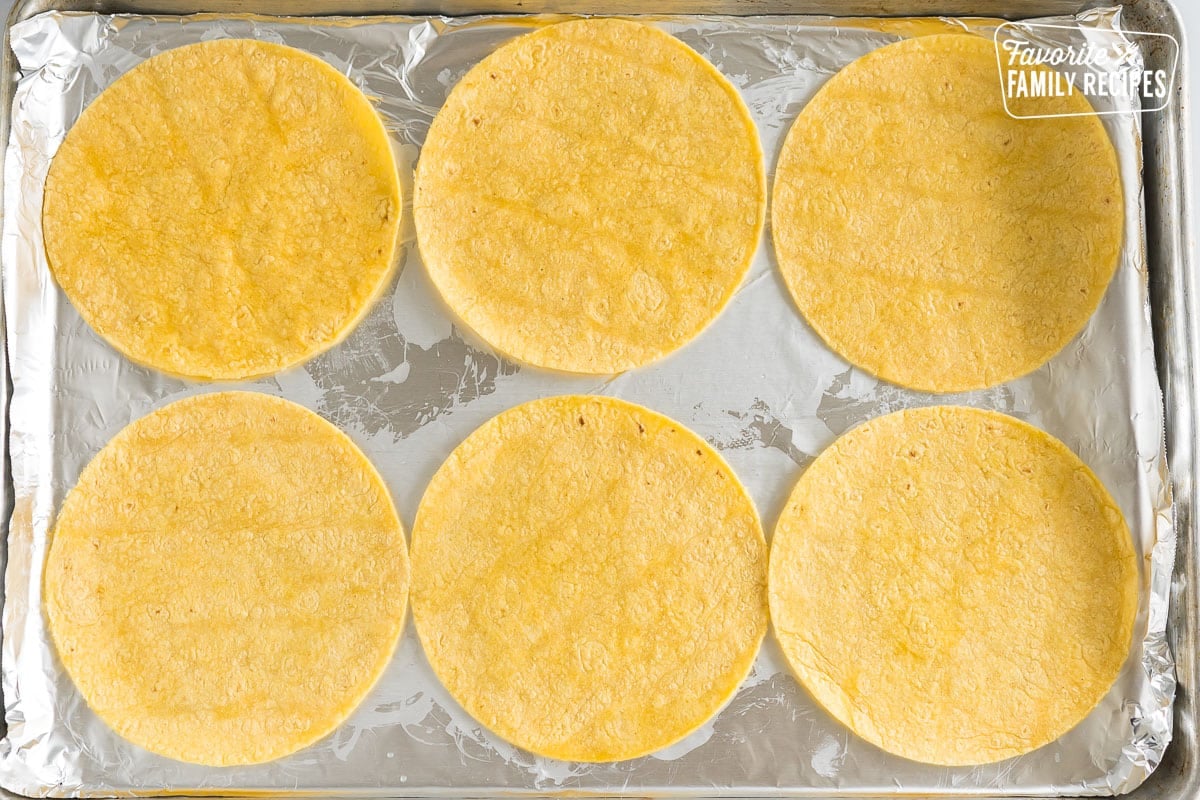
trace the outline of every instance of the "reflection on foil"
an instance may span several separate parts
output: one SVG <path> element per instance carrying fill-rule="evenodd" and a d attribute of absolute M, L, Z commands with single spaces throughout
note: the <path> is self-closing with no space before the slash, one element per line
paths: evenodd
<path fill-rule="evenodd" d="M 817 413 L 834 434 L 841 435 L 864 420 L 912 407 L 934 404 L 968 404 L 1021 416 L 1014 396 L 1008 385 L 1002 385 L 977 392 L 946 395 L 925 395 L 877 381 L 852 368 L 834 376 L 822 397 Z M 868 394 L 861 393 L 864 387 L 869 387 Z"/>
<path fill-rule="evenodd" d="M 516 375 L 518 366 L 468 344 L 455 329 L 448 337 L 426 348 L 408 341 L 398 329 L 390 308 L 381 303 L 339 347 L 315 359 L 305 368 L 323 392 L 316 410 L 339 427 L 357 430 L 371 437 L 387 431 L 398 442 L 459 404 L 465 404 L 495 391 L 497 377 Z"/>
<path fill-rule="evenodd" d="M 47 536 L 57 506 L 90 457 L 127 423 L 183 395 L 223 388 L 165 378 L 124 360 L 89 330 L 51 282 L 40 242 L 41 189 L 49 160 L 79 110 L 121 74 L 162 49 L 212 38 L 247 35 L 295 45 L 325 58 L 373 97 L 393 137 L 408 198 L 413 167 L 430 120 L 466 69 L 536 21 L 518 17 L 321 19 L 111 16 L 49 12 L 14 26 L 10 42 L 21 66 L 4 174 L 3 285 L 13 390 L 10 445 L 16 508 L 10 527 L 1 667 L 8 735 L 0 744 L 0 784 L 28 795 L 165 794 L 231 791 L 471 795 L 540 793 L 802 795 L 910 793 L 1107 794 L 1132 790 L 1156 766 L 1170 737 L 1174 676 L 1163 633 L 1174 545 L 1163 445 L 1161 401 L 1154 370 L 1141 235 L 1139 117 L 1128 114 L 1104 118 L 1119 155 L 1127 198 L 1126 241 L 1116 278 L 1087 330 L 1041 370 L 996 389 L 938 398 L 883 384 L 834 356 L 800 318 L 778 274 L 767 235 L 730 307 L 695 341 L 659 363 L 612 378 L 577 377 L 515 367 L 455 324 L 429 283 L 407 226 L 405 264 L 389 293 L 342 345 L 304 366 L 246 386 L 306 404 L 346 430 L 377 465 L 409 527 L 428 479 L 456 444 L 492 415 L 537 396 L 596 391 L 647 405 L 688 425 L 720 449 L 755 500 L 769 536 L 780 507 L 806 464 L 840 434 L 878 414 L 933 402 L 960 403 L 1017 414 L 1064 440 L 1097 472 L 1125 513 L 1145 565 L 1136 647 L 1112 691 L 1085 721 L 1058 741 L 1016 760 L 971 768 L 939 768 L 892 757 L 856 738 L 817 707 L 789 672 L 769 635 L 749 677 L 721 713 L 684 741 L 648 757 L 615 764 L 566 763 L 534 756 L 493 737 L 451 699 L 430 671 L 411 625 L 378 685 L 344 725 L 317 745 L 270 764 L 216 770 L 168 761 L 122 741 L 87 709 L 52 653 L 40 612 L 40 577 Z M 654 17 L 730 77 L 755 117 L 770 174 L 785 133 L 806 100 L 845 63 L 900 36 L 972 28 L 989 33 L 988 22 L 704 17 Z M 1065 40 L 1117 24 L 1120 12 L 1111 8 L 1061 20 Z"/>
<path fill-rule="evenodd" d="M 813 457 L 801 451 L 794 441 L 794 431 L 773 415 L 769 406 L 760 398 L 755 398 L 748 411 L 744 412 L 729 409 L 725 412 L 728 416 L 745 423 L 737 435 L 729 439 L 709 441 L 716 447 L 723 450 L 763 447 L 772 448 L 784 454 L 795 464 L 804 467 L 811 461 Z"/>

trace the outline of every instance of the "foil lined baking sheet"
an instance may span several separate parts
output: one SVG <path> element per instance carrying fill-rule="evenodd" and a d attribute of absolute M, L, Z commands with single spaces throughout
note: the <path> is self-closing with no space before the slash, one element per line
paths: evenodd
<path fill-rule="evenodd" d="M 802 321 L 777 273 L 768 232 L 745 282 L 721 317 L 694 342 L 662 362 L 608 380 L 553 375 L 505 361 L 457 324 L 430 286 L 415 248 L 408 211 L 401 269 L 391 289 L 365 321 L 336 349 L 284 375 L 234 386 L 285 396 L 334 421 L 362 447 L 387 480 L 407 528 L 432 472 L 466 435 L 492 415 L 531 398 L 570 392 L 606 393 L 641 403 L 685 423 L 721 450 L 751 492 L 769 534 L 788 492 L 806 465 L 835 437 L 869 418 L 901 408 L 947 402 L 1000 410 L 1030 421 L 1062 439 L 1100 476 L 1128 518 L 1141 559 L 1141 601 L 1133 650 L 1113 690 L 1084 722 L 1059 740 L 1025 756 L 977 768 L 937 768 L 893 757 L 856 738 L 817 707 L 790 675 L 770 635 L 746 683 L 722 712 L 688 739 L 654 755 L 616 764 L 575 764 L 531 756 L 484 731 L 439 687 L 409 625 L 392 663 L 370 696 L 334 734 L 289 758 L 254 767 L 212 768 L 176 763 L 124 742 L 91 714 L 56 659 L 40 611 L 40 578 L 49 529 L 58 506 L 88 460 L 128 422 L 185 395 L 228 388 L 170 379 L 124 360 L 89 329 L 54 285 L 43 256 L 40 223 L 42 187 L 49 160 L 83 107 L 122 73 L 162 50 L 216 37 L 252 37 L 294 45 L 327 59 L 375 100 L 393 138 L 409 199 L 413 166 L 432 117 L 460 76 L 501 43 L 555 17 L 375 18 L 147 17 L 50 12 L 14 26 L 10 39 L 21 68 L 4 171 L 3 287 L 13 387 L 10 444 L 15 495 L 3 616 L 3 693 L 8 732 L 0 747 L 0 784 L 20 794 L 52 796 L 254 791 L 416 795 L 571 792 L 732 795 L 864 793 L 1109 794 L 1131 790 L 1156 766 L 1170 737 L 1174 676 L 1164 634 L 1174 538 L 1163 441 L 1163 412 L 1153 362 L 1144 249 L 1139 116 L 1129 107 L 1103 119 L 1118 151 L 1126 196 L 1125 242 L 1117 274 L 1098 312 L 1082 334 L 1040 371 L 990 390 L 940 397 L 895 388 L 852 368 L 829 350 Z M 828 17 L 648 17 L 710 59 L 741 91 L 759 128 L 770 174 L 789 124 L 822 83 L 854 58 L 900 37 L 967 28 L 990 34 L 997 23 L 980 20 L 836 20 Z M 1062 44 L 1120 28 L 1119 10 L 1104 9 L 1057 21 Z"/>

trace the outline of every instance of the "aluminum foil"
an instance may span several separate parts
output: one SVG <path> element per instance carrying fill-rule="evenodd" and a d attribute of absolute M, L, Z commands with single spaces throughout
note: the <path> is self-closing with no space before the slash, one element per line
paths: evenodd
<path fill-rule="evenodd" d="M 296 370 L 241 386 L 298 400 L 347 431 L 383 472 L 408 527 L 430 476 L 455 445 L 489 417 L 525 400 L 559 393 L 596 391 L 642 403 L 684 422 L 722 451 L 752 493 L 769 532 L 791 486 L 811 459 L 840 434 L 864 420 L 899 408 L 948 402 L 1001 410 L 1036 424 L 1062 439 L 1093 468 L 1123 508 L 1141 555 L 1142 600 L 1132 653 L 1112 691 L 1085 721 L 1061 739 L 1023 757 L 976 768 L 937 768 L 892 757 L 858 739 L 818 708 L 788 672 L 770 636 L 745 685 L 719 715 L 686 740 L 654 755 L 616 764 L 586 765 L 532 757 L 482 730 L 442 689 L 425 661 L 410 624 L 388 671 L 361 707 L 332 736 L 294 755 L 260 767 L 208 768 L 174 762 L 125 743 L 90 712 L 55 658 L 40 611 L 40 577 L 50 525 L 60 502 L 86 463 L 123 425 L 179 397 L 228 387 L 173 380 L 125 361 L 86 326 L 51 280 L 43 254 L 39 220 L 43 181 L 50 158 L 82 108 L 123 72 L 166 48 L 218 37 L 253 37 L 299 46 L 334 64 L 375 99 L 392 135 L 406 186 L 429 123 L 457 79 L 497 45 L 551 17 L 311 19 L 113 16 L 49 12 L 13 27 L 10 40 L 21 67 L 4 170 L 3 285 L 13 389 L 10 444 L 16 508 L 10 526 L 3 623 L 3 692 L 8 730 L 0 746 L 0 784 L 20 794 L 52 796 L 247 790 L 404 795 L 472 795 L 556 792 L 825 795 L 839 793 L 1111 794 L 1132 790 L 1156 766 L 1170 737 L 1174 676 L 1164 632 L 1174 539 L 1163 443 L 1163 412 L 1153 362 L 1142 223 L 1139 116 L 1129 112 L 1103 118 L 1120 156 L 1128 209 L 1121 263 L 1102 305 L 1083 333 L 1041 370 L 991 390 L 941 398 L 898 389 L 852 368 L 814 336 L 788 298 L 765 235 L 749 276 L 721 317 L 697 340 L 661 363 L 605 380 L 552 375 L 505 361 L 455 323 L 428 282 L 407 225 L 402 270 L 378 307 L 341 346 Z M 771 173 L 784 134 L 802 106 L 837 69 L 876 47 L 917 32 L 968 27 L 990 32 L 995 21 L 882 21 L 795 17 L 652 17 L 653 21 L 701 52 L 737 85 L 757 122 Z M 1060 21 L 1065 42 L 1119 26 L 1119 13 L 1111 8 Z"/>

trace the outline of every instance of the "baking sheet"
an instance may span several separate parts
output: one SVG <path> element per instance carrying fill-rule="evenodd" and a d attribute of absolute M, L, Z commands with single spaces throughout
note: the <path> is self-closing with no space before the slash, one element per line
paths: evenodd
<path fill-rule="evenodd" d="M 23 795 L 49 795 L 260 790 L 406 795 L 556 792 L 755 794 L 905 793 L 1104 794 L 1131 790 L 1155 767 L 1169 739 L 1174 678 L 1163 631 L 1174 544 L 1162 441 L 1163 421 L 1149 326 L 1141 203 L 1139 118 L 1130 112 L 1103 118 L 1120 156 L 1127 206 L 1125 247 L 1113 285 L 1084 333 L 1036 373 L 991 390 L 939 398 L 892 387 L 848 366 L 816 339 L 789 301 L 765 235 L 749 276 L 726 311 L 699 339 L 663 362 L 611 379 L 565 377 L 507 363 L 456 324 L 427 281 L 407 223 L 403 269 L 378 307 L 342 345 L 301 368 L 238 387 L 278 394 L 308 406 L 346 430 L 380 468 L 408 528 L 428 479 L 454 446 L 491 415 L 531 398 L 569 392 L 608 393 L 650 406 L 687 424 L 721 450 L 753 495 L 768 531 L 803 467 L 839 434 L 871 417 L 904 407 L 952 402 L 1005 411 L 1040 426 L 1067 442 L 1098 474 L 1123 509 L 1142 555 L 1142 604 L 1135 630 L 1136 646 L 1113 690 L 1080 727 L 1036 752 L 992 766 L 936 768 L 890 756 L 857 739 L 819 710 L 787 672 L 770 636 L 747 682 L 720 715 L 682 743 L 646 758 L 606 765 L 571 764 L 530 756 L 486 733 L 444 693 L 425 662 L 410 624 L 389 670 L 365 702 L 337 732 L 309 749 L 267 765 L 216 769 L 176 763 L 128 745 L 91 714 L 56 661 L 40 614 L 40 577 L 47 536 L 56 508 L 88 460 L 126 423 L 183 396 L 232 386 L 194 384 L 161 376 L 122 359 L 87 327 L 52 283 L 41 251 L 41 188 L 50 157 L 83 107 L 120 74 L 163 49 L 210 38 L 249 36 L 295 45 L 322 56 L 375 98 L 394 138 L 406 188 L 426 129 L 447 93 L 466 70 L 502 42 L 552 18 L 300 19 L 114 16 L 48 13 L 15 26 L 10 40 L 21 65 L 4 178 L 5 208 L 0 252 L 13 386 L 10 445 L 15 493 L 3 625 L 3 688 L 8 735 L 0 744 L 0 784 Z M 771 174 L 784 133 L 806 100 L 843 64 L 900 36 L 966 27 L 989 33 L 990 21 L 878 21 L 791 17 L 653 17 L 654 21 L 708 57 L 739 87 L 758 125 Z M 1119 26 L 1119 12 L 1111 8 L 1064 20 L 1063 42 Z"/>

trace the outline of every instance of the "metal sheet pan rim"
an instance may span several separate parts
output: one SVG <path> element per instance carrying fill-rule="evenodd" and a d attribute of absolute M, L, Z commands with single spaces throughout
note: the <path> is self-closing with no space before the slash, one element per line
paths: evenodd
<path fill-rule="evenodd" d="M 21 10 L 20 9 L 18 6 L 18 10 L 14 10 L 14 14 Z M 7 125 L 7 118 L 5 121 Z M 1194 319 L 1189 321 L 1193 321 L 1194 324 Z M 722 793 L 723 796 L 726 793 Z M 1182 127 L 1181 125 L 1181 129 L 1182 131 Z M 1178 484 L 1178 480 L 1177 478 L 1177 482 Z"/>

